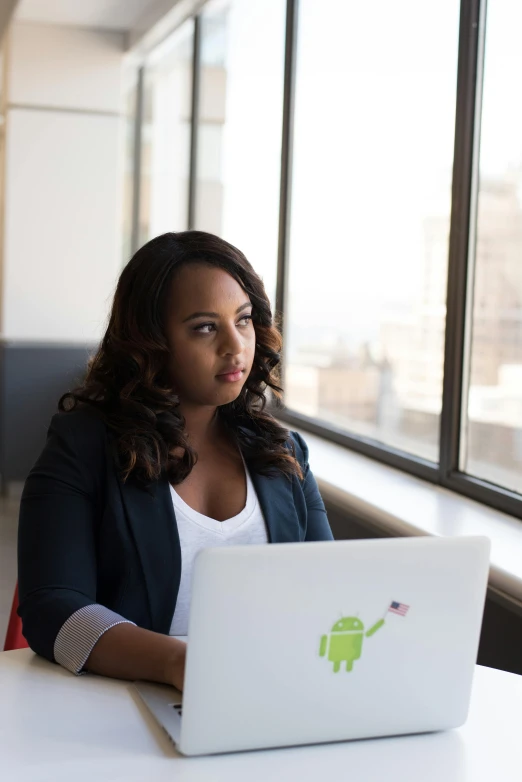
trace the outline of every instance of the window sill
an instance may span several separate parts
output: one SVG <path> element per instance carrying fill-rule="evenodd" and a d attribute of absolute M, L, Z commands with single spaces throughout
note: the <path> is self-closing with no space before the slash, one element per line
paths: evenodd
<path fill-rule="evenodd" d="M 385 534 L 396 536 L 423 535 L 450 536 L 483 535 L 489 537 L 492 544 L 490 578 L 490 589 L 501 598 L 506 598 L 519 609 L 522 609 L 522 521 L 445 489 L 419 479 L 306 432 L 301 431 L 310 449 L 310 464 L 324 500 L 352 514 Z"/>

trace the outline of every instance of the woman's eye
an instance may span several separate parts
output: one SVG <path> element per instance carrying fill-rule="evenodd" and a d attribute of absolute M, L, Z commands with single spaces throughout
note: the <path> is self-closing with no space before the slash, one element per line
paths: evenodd
<path fill-rule="evenodd" d="M 205 323 L 199 325 L 194 328 L 194 331 L 201 334 L 209 334 L 216 329 L 215 323 Z M 238 325 L 247 326 L 252 320 L 252 315 L 245 315 L 239 320 Z"/>

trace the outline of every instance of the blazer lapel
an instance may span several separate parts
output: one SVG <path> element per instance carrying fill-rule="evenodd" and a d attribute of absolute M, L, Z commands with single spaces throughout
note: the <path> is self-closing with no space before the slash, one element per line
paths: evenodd
<path fill-rule="evenodd" d="M 250 470 L 250 473 L 267 526 L 271 543 L 296 542 L 301 540 L 301 530 L 294 500 L 293 491 L 293 482 L 283 475 L 270 478 Z"/>
<path fill-rule="evenodd" d="M 151 622 L 151 629 L 157 632 L 168 633 L 174 611 L 181 575 L 181 551 L 178 531 L 167 478 L 163 478 L 144 489 L 130 479 L 125 484 L 121 484 L 124 505 L 142 567 L 147 592 Z"/>

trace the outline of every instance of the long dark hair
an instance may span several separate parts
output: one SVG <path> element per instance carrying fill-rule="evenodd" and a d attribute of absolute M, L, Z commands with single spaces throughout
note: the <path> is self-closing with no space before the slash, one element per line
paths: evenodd
<path fill-rule="evenodd" d="M 165 332 L 165 320 L 173 275 L 184 265 L 201 262 L 225 269 L 248 294 L 253 306 L 252 315 L 256 338 L 255 355 L 251 372 L 236 400 L 218 408 L 218 414 L 232 433 L 245 456 L 256 471 L 268 475 L 280 473 L 302 476 L 289 434 L 266 409 L 266 389 L 271 389 L 276 398 L 280 398 L 279 372 L 281 345 L 281 336 L 274 324 L 269 302 L 262 282 L 241 251 L 217 236 L 198 230 L 176 233 L 166 233 L 151 240 L 135 253 L 119 277 L 107 330 L 96 353 L 92 358 L 83 385 L 64 395 L 59 402 L 60 410 L 71 411 L 79 406 L 95 408 L 103 418 L 112 434 L 123 481 L 130 476 L 145 484 L 157 480 L 164 471 L 172 484 L 180 483 L 188 476 L 198 458 L 184 437 L 184 420 L 178 408 L 179 399 L 171 386 L 167 373 L 169 349 Z M 182 447 L 183 456 L 174 455 Z"/>

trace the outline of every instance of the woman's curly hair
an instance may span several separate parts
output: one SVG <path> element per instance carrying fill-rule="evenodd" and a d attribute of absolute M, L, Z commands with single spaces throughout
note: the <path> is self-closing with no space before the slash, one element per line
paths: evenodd
<path fill-rule="evenodd" d="M 188 476 L 198 458 L 184 435 L 184 420 L 178 408 L 179 399 L 171 385 L 167 371 L 170 352 L 165 331 L 166 314 L 175 273 L 184 265 L 202 262 L 223 269 L 231 275 L 248 295 L 253 306 L 252 318 L 256 337 L 255 354 L 252 369 L 238 397 L 232 402 L 218 408 L 218 413 L 255 471 L 271 476 L 281 473 L 302 476 L 291 438 L 266 409 L 266 389 L 270 389 L 280 399 L 279 370 L 282 341 L 273 321 L 270 305 L 262 282 L 241 251 L 217 236 L 202 231 L 188 231 L 157 236 L 138 250 L 124 269 L 119 279 L 106 332 L 96 353 L 91 359 L 83 385 L 60 398 L 59 409 L 68 411 L 87 406 L 97 409 L 113 436 L 123 481 L 130 476 L 145 485 L 157 480 L 164 473 L 173 485 L 180 483 Z"/>

